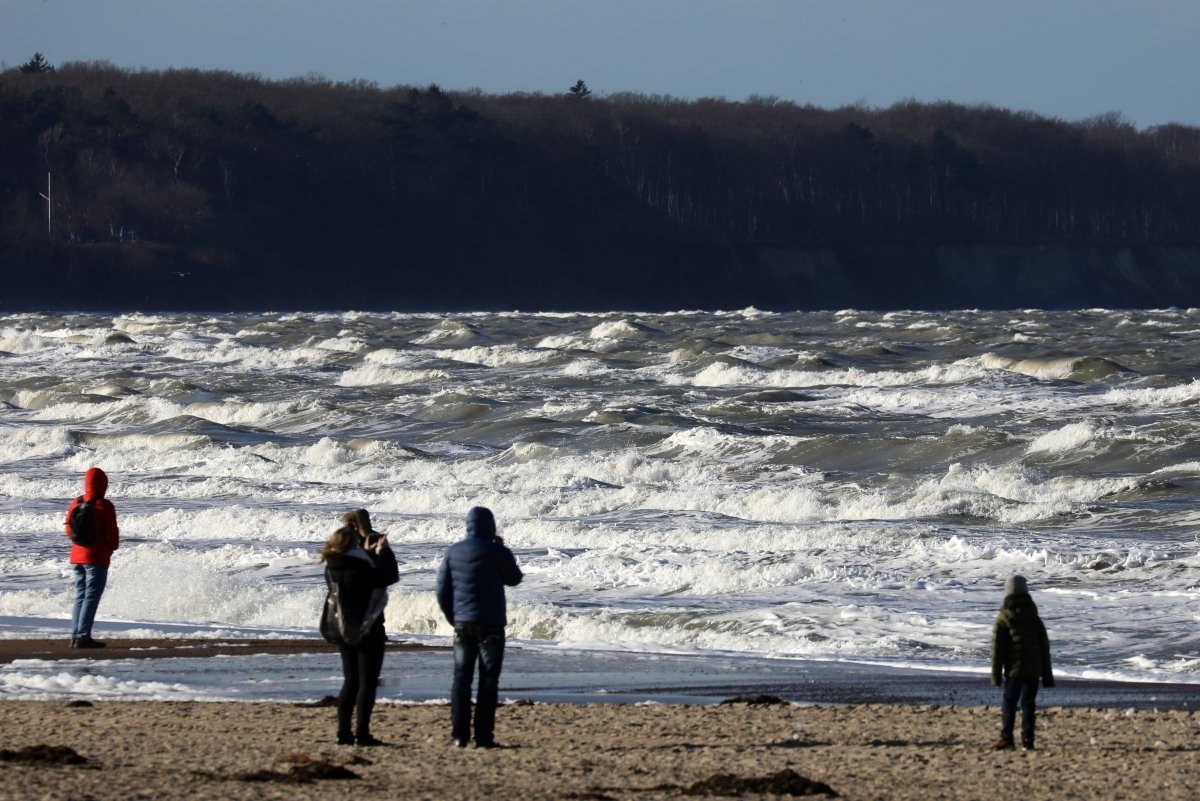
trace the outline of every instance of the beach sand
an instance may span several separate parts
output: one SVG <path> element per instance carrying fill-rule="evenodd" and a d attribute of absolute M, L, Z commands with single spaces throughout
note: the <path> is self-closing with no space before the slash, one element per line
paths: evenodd
<path fill-rule="evenodd" d="M 1037 751 L 992 751 L 1000 719 L 995 705 L 913 702 L 913 698 L 996 698 L 985 678 L 859 668 L 849 665 L 786 665 L 779 675 L 752 671 L 730 685 L 724 682 L 743 660 L 655 663 L 681 684 L 673 689 L 657 686 L 651 698 L 704 697 L 709 703 L 617 703 L 623 693 L 598 691 L 613 680 L 605 657 L 513 651 L 514 670 L 502 682 L 502 697 L 524 699 L 501 706 L 497 721 L 498 751 L 449 747 L 449 708 L 443 703 L 380 703 L 372 730 L 388 745 L 374 748 L 335 746 L 334 710 L 328 706 L 275 702 L 82 700 L 0 701 L 0 801 L 139 799 L 326 799 L 330 797 L 397 799 L 665 799 L 704 796 L 724 782 L 744 798 L 787 796 L 817 782 L 848 799 L 1192 799 L 1200 797 L 1200 711 L 1194 710 L 1196 686 L 1075 682 L 1076 688 L 1047 691 L 1041 700 Z M 91 659 L 95 670 L 107 660 L 269 654 L 282 660 L 331 648 L 320 640 L 217 641 L 212 640 L 114 640 L 102 651 L 73 651 L 57 640 L 0 640 L 0 661 Z M 446 649 L 393 643 L 384 675 L 406 686 L 428 683 L 426 698 L 444 698 L 449 666 Z M 579 670 L 593 664 L 575 695 L 605 703 L 535 703 L 525 699 L 560 696 L 532 690 L 551 683 L 553 668 Z M 733 695 L 778 690 L 792 700 L 851 699 L 838 703 L 712 703 L 722 685 Z M 65 745 L 86 761 L 56 765 Z M 636 659 L 626 655 L 624 669 L 637 673 Z M 773 793 L 755 783 L 775 776 Z M 1109 708 L 1079 705 L 1088 697 Z M 793 684 L 778 684 L 780 675 L 791 675 Z M 713 686 L 707 672 L 721 673 Z"/>
<path fill-rule="evenodd" d="M 327 799 L 333 797 L 372 799 L 656 799 L 695 797 L 694 786 L 721 773 L 751 781 L 790 770 L 849 799 L 1119 799 L 1192 800 L 1200 793 L 1200 714 L 1184 710 L 1161 711 L 1048 708 L 1040 712 L 1038 751 L 991 751 L 1000 715 L 994 707 L 915 707 L 889 704 L 816 706 L 734 703 L 692 706 L 648 704 L 507 704 L 498 711 L 497 737 L 506 747 L 498 750 L 456 749 L 448 745 L 448 708 L 443 704 L 379 706 L 373 731 L 388 745 L 366 749 L 333 745 L 334 711 L 327 707 L 272 703 L 3 701 L 0 712 L 0 799 Z M 71 747 L 87 761 L 73 766 L 20 762 L 13 756 L 38 745 Z M 347 770 L 354 778 L 304 778 Z M 737 795 L 754 798 L 775 796 L 752 789 Z"/>

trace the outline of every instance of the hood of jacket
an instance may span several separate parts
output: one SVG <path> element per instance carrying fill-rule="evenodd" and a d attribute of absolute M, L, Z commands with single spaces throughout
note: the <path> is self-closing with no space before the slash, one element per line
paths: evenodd
<path fill-rule="evenodd" d="M 105 497 L 108 484 L 108 480 L 104 471 L 97 467 L 92 467 L 87 470 L 84 479 L 84 486 L 85 490 L 84 495 L 85 499 L 92 500 Z"/>
<path fill-rule="evenodd" d="M 496 532 L 496 526 L 492 512 L 484 507 L 474 507 L 467 513 L 466 524 L 467 534 L 469 538 L 489 540 L 494 540 Z"/>
<path fill-rule="evenodd" d="M 1029 593 L 1013 593 L 1006 596 L 1003 601 L 1001 610 L 1008 613 L 1011 617 L 1020 618 L 1024 616 L 1032 616 L 1036 617 L 1038 612 L 1036 605 Z"/>

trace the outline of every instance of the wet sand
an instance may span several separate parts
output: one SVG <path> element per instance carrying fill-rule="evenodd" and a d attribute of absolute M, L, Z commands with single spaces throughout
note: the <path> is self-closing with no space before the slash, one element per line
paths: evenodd
<path fill-rule="evenodd" d="M 795 703 L 856 705 L 876 703 L 967 707 L 998 704 L 1000 691 L 990 685 L 986 671 L 950 672 L 849 662 L 774 659 L 721 655 L 678 655 L 508 647 L 501 686 L 501 699 L 556 703 L 627 703 L 645 701 L 673 704 L 709 704 L 732 697 L 769 694 Z M 211 689 L 212 674 L 197 659 L 225 656 L 220 672 L 231 691 L 224 700 L 308 701 L 337 691 L 338 662 L 335 648 L 319 639 L 109 639 L 104 649 L 72 649 L 62 640 L 30 639 L 0 640 L 0 666 L 19 660 L 65 661 L 50 672 L 105 673 L 131 682 L 164 680 L 185 685 L 197 674 L 207 683 L 197 687 L 201 698 Z M 1087 680 L 1060 675 L 1056 687 L 1041 692 L 1038 703 L 1048 706 L 1200 710 L 1200 685 Z M 448 638 L 445 646 L 389 642 L 380 698 L 411 702 L 441 701 L 447 699 L 452 662 Z M 289 688 L 278 683 L 282 674 L 310 678 Z M 247 687 L 261 694 L 239 699 L 233 689 Z M 261 675 L 277 677 L 272 689 L 262 690 Z M 151 659 L 173 660 L 148 669 L 138 666 Z M 63 692 L 57 697 L 91 697 L 77 691 Z"/>
<path fill-rule="evenodd" d="M 264 703 L 0 701 L 0 799 L 315 799 L 679 799 L 708 794 L 720 773 L 740 797 L 761 798 L 787 795 L 788 781 L 773 795 L 753 789 L 753 780 L 782 776 L 799 790 L 796 776 L 822 783 L 846 799 L 1143 799 L 1191 801 L 1200 791 L 1200 714 L 1183 710 L 1157 712 L 1055 707 L 1040 712 L 1038 751 L 992 751 L 999 715 L 994 708 L 872 704 L 798 707 L 794 705 L 510 704 L 498 710 L 497 737 L 506 747 L 498 750 L 458 749 L 448 746 L 448 708 L 442 704 L 379 707 L 373 731 L 388 745 L 368 749 L 333 745 L 333 709 L 301 705 Z M 36 745 L 71 746 L 86 762 L 70 766 L 20 762 L 22 750 Z"/>
<path fill-rule="evenodd" d="M 71 648 L 68 640 L 34 639 L 0 639 L 0 665 L 23 659 L 62 660 L 94 659 L 101 660 L 124 659 L 194 658 L 256 654 L 267 654 L 283 656 L 316 653 L 332 650 L 332 646 L 322 640 L 310 639 L 262 639 L 258 640 L 176 639 L 107 639 L 103 648 L 85 649 Z M 431 650 L 425 646 L 389 642 L 388 651 L 414 651 Z"/>

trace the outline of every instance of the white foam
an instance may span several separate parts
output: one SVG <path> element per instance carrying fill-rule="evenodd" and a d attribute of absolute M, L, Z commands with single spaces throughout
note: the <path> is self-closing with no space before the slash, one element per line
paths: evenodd
<path fill-rule="evenodd" d="M 65 454 L 72 446 L 67 427 L 50 425 L 40 426 L 23 426 L 0 423 L 0 463 L 15 462 L 26 459 Z"/>
<path fill-rule="evenodd" d="M 434 352 L 437 357 L 490 367 L 522 366 L 543 364 L 559 355 L 552 349 L 530 349 L 504 345 L 487 347 L 475 346 L 453 350 L 443 350 Z"/>
<path fill-rule="evenodd" d="M 356 337 L 347 335 L 334 338 L 328 338 L 312 343 L 312 347 L 324 350 L 337 351 L 351 353 L 362 353 L 369 350 L 370 346 L 361 339 Z"/>
<path fill-rule="evenodd" d="M 588 334 L 589 338 L 595 340 L 641 340 L 662 334 L 662 332 L 648 325 L 630 320 L 619 319 L 602 322 L 594 326 Z"/>
<path fill-rule="evenodd" d="M 566 334 L 546 336 L 538 342 L 536 347 L 543 349 L 565 350 L 576 349 L 586 349 L 585 341 L 578 336 Z"/>
<path fill-rule="evenodd" d="M 125 314 L 113 319 L 112 324 L 114 329 L 132 334 L 155 333 L 169 332 L 177 328 L 179 324 L 174 318 L 169 317 L 144 314 Z"/>
<path fill-rule="evenodd" d="M 714 362 L 692 377 L 668 376 L 666 384 L 686 383 L 699 387 L 756 387 L 797 388 L 825 386 L 889 387 L 937 384 L 960 384 L 985 375 L 977 366 L 967 360 L 946 366 L 936 365 L 910 372 L 888 370 L 870 371 L 857 368 L 814 370 L 769 370 L 752 366 Z"/>
<path fill-rule="evenodd" d="M 424 335 L 412 340 L 414 344 L 452 346 L 467 346 L 487 341 L 489 338 L 473 324 L 467 321 L 457 320 L 447 318 L 442 320 Z"/>
<path fill-rule="evenodd" d="M 1027 448 L 1027 453 L 1036 453 L 1040 452 L 1052 454 L 1076 451 L 1093 440 L 1097 435 L 1097 428 L 1089 422 L 1077 422 L 1068 424 L 1059 429 L 1042 434 L 1031 442 Z"/>
<path fill-rule="evenodd" d="M 1019 373 L 1041 379 L 1060 380 L 1068 378 L 1074 369 L 1077 361 L 1077 357 L 1063 357 L 1040 359 L 1015 359 L 992 354 L 985 354 L 980 361 L 988 369 L 1006 370 Z"/>
<path fill-rule="evenodd" d="M 402 366 L 412 366 L 418 362 L 418 356 L 408 351 L 403 351 L 390 348 L 383 348 L 365 353 L 364 362 L 395 367 Z"/>
<path fill-rule="evenodd" d="M 1200 381 L 1194 380 L 1190 383 L 1162 388 L 1150 388 L 1132 389 L 1124 388 L 1108 390 L 1104 399 L 1111 404 L 1121 404 L 1150 409 L 1156 409 L 1180 406 L 1187 406 L 1200 402 Z"/>
<path fill-rule="evenodd" d="M 723 433 L 711 428 L 699 427 L 673 433 L 648 452 L 653 456 L 677 457 L 683 455 L 699 456 L 703 458 L 739 461 L 761 461 L 771 459 L 804 442 L 803 438 L 788 436 L 749 436 Z"/>
<path fill-rule="evenodd" d="M 1188 444 L 1200 385 L 1188 376 L 1123 373 L 1107 356 L 1133 351 L 1043 313 L 906 312 L 775 315 L 746 311 L 725 313 L 502 315 L 307 314 L 48 318 L 0 315 L 0 331 L 17 346 L 4 360 L 11 408 L 0 428 L 0 603 L 0 636 L 28 630 L 11 621 L 37 621 L 38 631 L 64 627 L 72 596 L 61 517 L 84 469 L 98 463 L 108 469 L 125 542 L 116 555 L 100 618 L 117 630 L 312 631 L 323 588 L 315 551 L 346 509 L 366 506 L 395 545 L 403 567 L 387 613 L 392 634 L 446 636 L 431 588 L 443 547 L 462 535 L 464 511 L 476 503 L 491 507 L 526 569 L 527 581 L 511 592 L 512 636 L 530 642 L 636 650 L 898 660 L 951 668 L 983 661 L 1004 574 L 1028 575 L 1053 634 L 1060 664 L 1133 676 L 1191 675 L 1185 632 L 1199 619 L 1194 505 L 1179 502 L 1199 468 Z M 1010 341 L 1014 330 L 1095 358 L 1037 361 L 1034 380 L 978 352 Z M 745 389 L 805 387 L 802 403 L 781 393 L 753 403 Z M 1154 341 L 1178 350 L 1182 326 L 1155 328 Z M 69 378 L 53 379 L 64 358 L 82 356 Z M 136 344 L 105 342 L 114 327 L 134 334 Z M 1106 385 L 1067 385 L 1091 372 Z M 1119 317 L 1092 313 L 1111 332 Z M 1141 314 L 1121 331 L 1140 331 Z M 1134 359 L 1139 370 L 1160 356 Z"/>
<path fill-rule="evenodd" d="M 352 387 L 359 386 L 398 385 L 422 384 L 446 381 L 451 377 L 443 370 L 420 370 L 400 369 L 371 364 L 367 364 L 344 372 L 338 382 L 340 386 Z"/>
<path fill-rule="evenodd" d="M 64 671 L 52 672 L 18 672 L 27 666 L 18 664 L 0 671 L 0 697 L 23 700 L 45 700 L 76 696 L 98 699 L 146 700 L 194 700 L 197 694 L 195 688 L 181 683 L 123 680 L 97 672 L 83 674 Z"/>

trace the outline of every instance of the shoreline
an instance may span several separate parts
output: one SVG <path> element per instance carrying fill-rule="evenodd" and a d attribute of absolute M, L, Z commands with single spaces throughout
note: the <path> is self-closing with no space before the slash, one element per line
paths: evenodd
<path fill-rule="evenodd" d="M 86 649 L 71 648 L 68 641 L 60 639 L 37 638 L 33 639 L 0 639 L 0 665 L 23 659 L 70 660 L 90 659 L 95 660 L 190 658 L 260 654 L 284 656 L 316 653 L 328 651 L 334 647 L 323 640 L 307 638 L 253 639 L 219 638 L 154 638 L 106 639 L 104 648 Z M 410 651 L 445 650 L 438 647 L 398 642 L 388 642 L 387 651 Z"/>
<path fill-rule="evenodd" d="M 710 705 L 735 697 L 770 696 L 799 705 L 893 704 L 968 707 L 998 706 L 1001 697 L 984 670 L 959 672 L 863 663 L 719 655 L 682 655 L 569 650 L 509 644 L 501 684 L 501 701 L 582 704 L 631 704 L 643 702 Z M 340 665 L 335 647 L 320 639 L 141 638 L 108 640 L 103 649 L 72 649 L 60 639 L 0 639 L 0 699 L 168 700 L 312 702 L 336 693 L 340 685 Z M 1056 687 L 1039 692 L 1038 706 L 1171 710 L 1200 710 L 1200 685 L 1089 679 L 1059 675 Z M 380 703 L 408 704 L 444 701 L 448 696 L 452 657 L 448 646 L 391 641 L 387 649 L 379 695 Z M 109 684 L 97 688 L 97 677 L 105 678 Z"/>
<path fill-rule="evenodd" d="M 371 731 L 386 744 L 375 748 L 336 747 L 334 710 L 297 704 L 0 701 L 0 799 L 187 799 L 198 798 L 319 800 L 351 793 L 358 799 L 588 799 L 595 801 L 682 799 L 722 794 L 756 798 L 796 796 L 820 782 L 841 798 L 865 801 L 974 801 L 1001 793 L 1014 798 L 1155 799 L 1159 801 L 1191 801 L 1200 785 L 1200 712 L 1138 712 L 1052 707 L 1039 709 L 1037 751 L 993 751 L 1000 715 L 995 709 L 873 704 L 833 706 L 751 705 L 509 704 L 498 709 L 496 735 L 503 749 L 449 748 L 449 709 L 443 704 L 377 707 Z M 83 763 L 33 761 L 68 746 Z"/>

